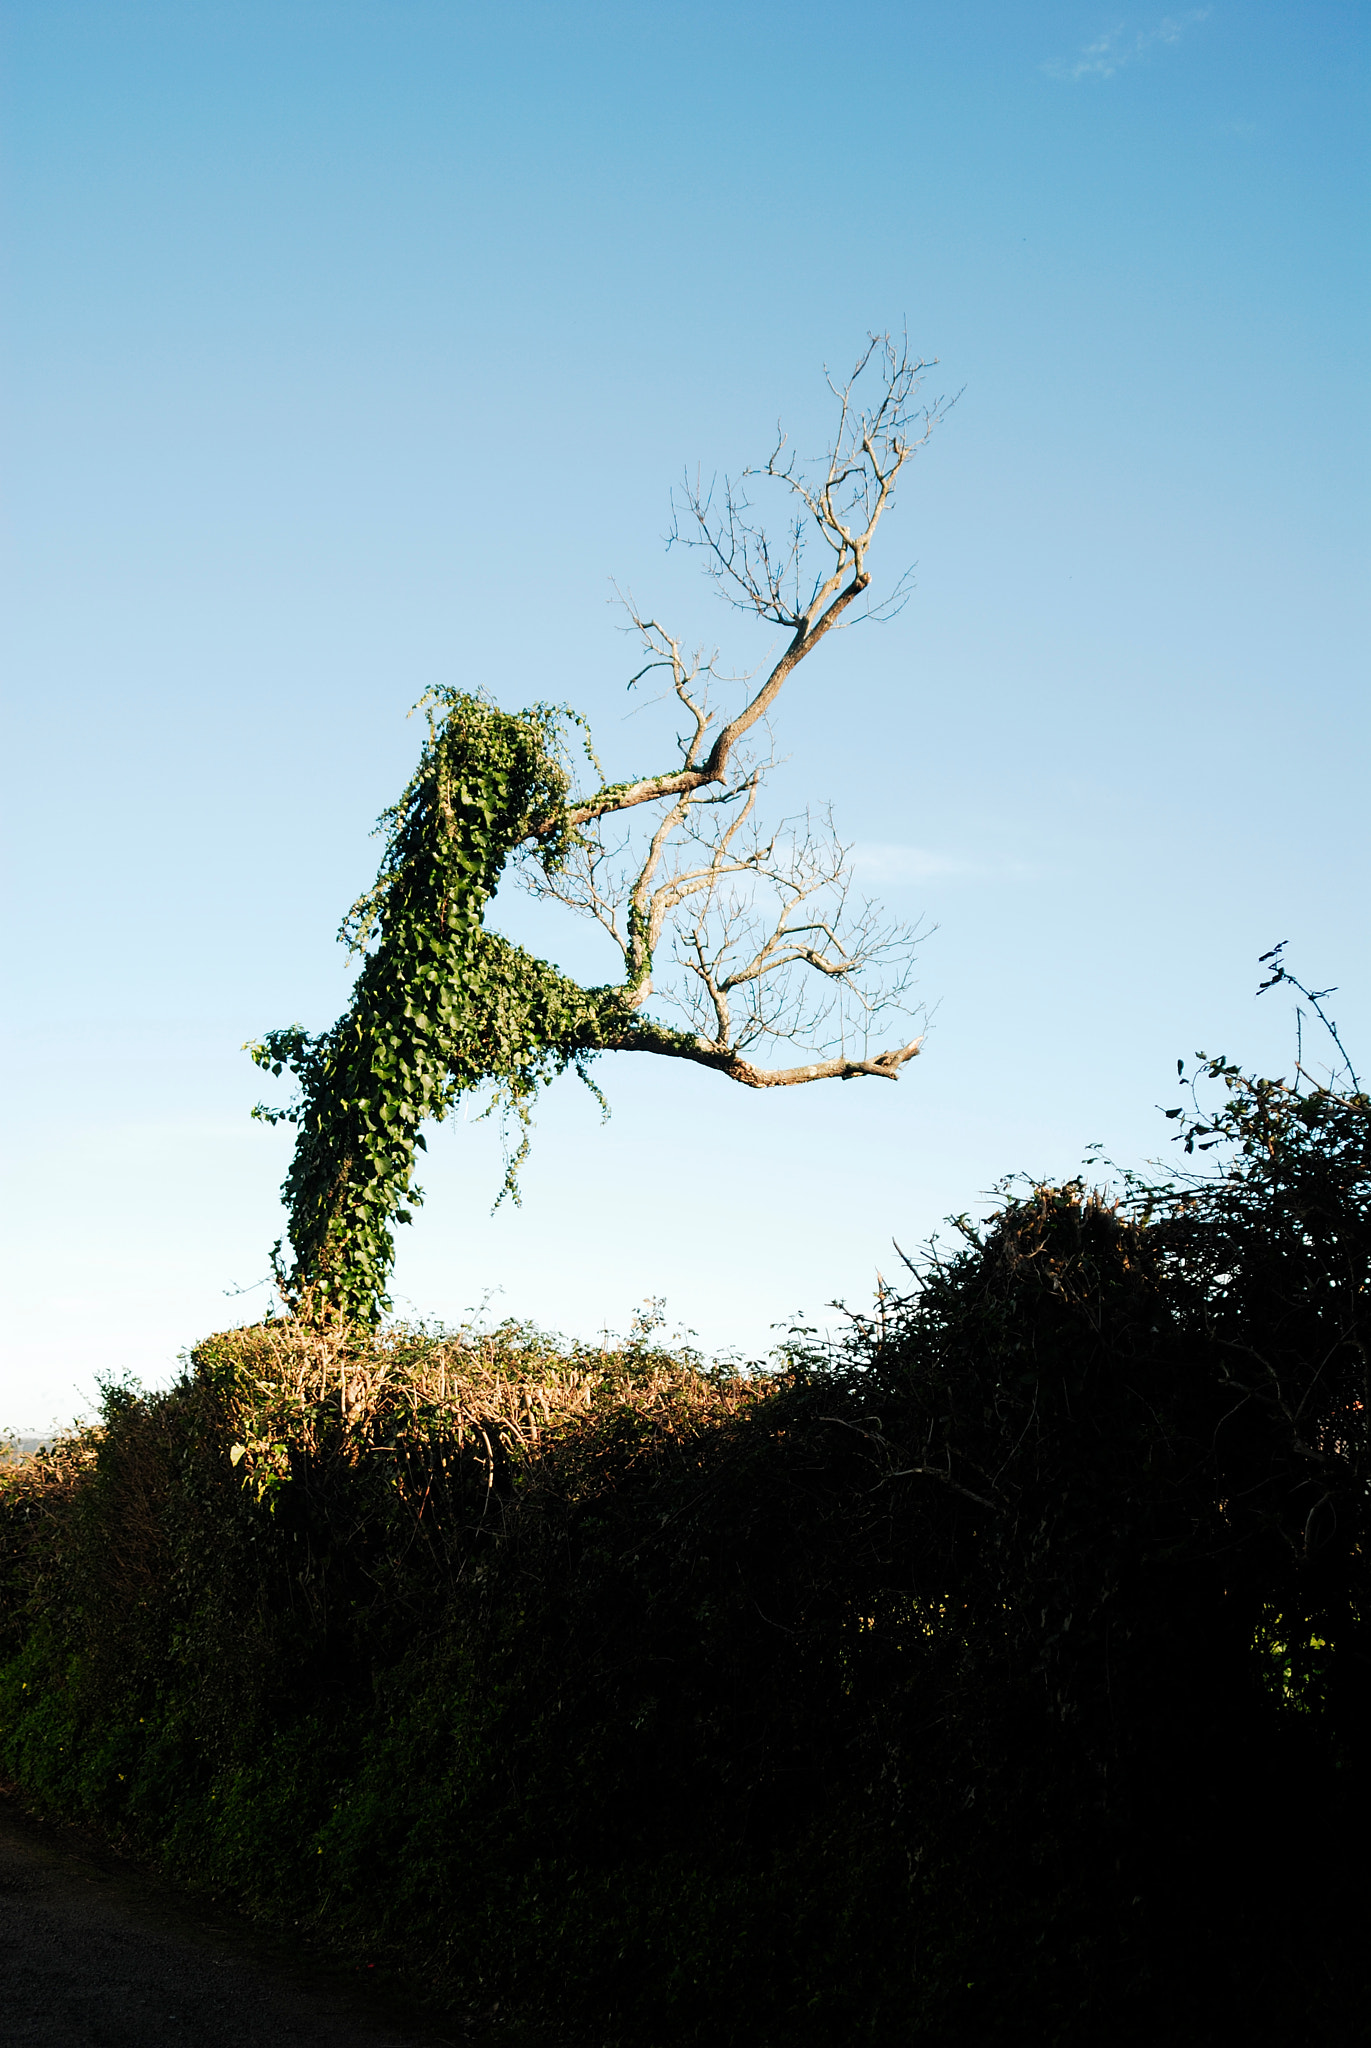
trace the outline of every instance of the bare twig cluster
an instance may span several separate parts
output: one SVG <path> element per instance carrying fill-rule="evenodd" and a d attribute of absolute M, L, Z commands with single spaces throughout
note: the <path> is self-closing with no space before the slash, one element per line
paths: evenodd
<path fill-rule="evenodd" d="M 921 1049 L 919 1035 L 877 1051 L 872 1036 L 889 1018 L 914 1015 L 909 998 L 918 929 L 889 918 L 853 890 L 850 856 L 825 811 L 762 828 L 757 801 L 775 753 L 753 750 L 788 676 L 831 630 L 861 618 L 890 617 L 909 595 L 906 575 L 879 607 L 868 603 L 870 549 L 905 466 L 925 443 L 952 401 L 916 402 L 927 363 L 887 336 L 872 336 L 845 383 L 828 380 L 839 410 L 834 437 L 816 466 L 802 464 L 781 432 L 766 463 L 720 485 L 688 482 L 676 504 L 671 540 L 701 550 L 720 591 L 737 609 L 784 629 L 790 638 L 762 681 L 720 673 L 715 655 L 691 654 L 659 620 L 620 595 L 642 655 L 629 686 L 660 676 L 681 715 L 677 766 L 573 797 L 565 816 L 578 836 L 567 861 L 551 870 L 531 859 L 525 868 L 529 888 L 599 923 L 619 951 L 631 1007 L 639 1014 L 653 996 L 679 1027 L 668 1034 L 646 1021 L 615 1044 L 699 1061 L 754 1087 L 868 1075 L 891 1078 Z M 778 486 L 788 503 L 784 540 L 774 543 L 754 511 L 752 494 L 760 486 Z M 770 1070 L 748 1057 L 769 1042 L 784 1041 L 813 1056 L 804 1064 Z M 622 815 L 658 801 L 665 805 L 644 844 Z M 713 700 L 717 689 L 741 682 L 751 691 L 740 710 L 722 717 Z"/>

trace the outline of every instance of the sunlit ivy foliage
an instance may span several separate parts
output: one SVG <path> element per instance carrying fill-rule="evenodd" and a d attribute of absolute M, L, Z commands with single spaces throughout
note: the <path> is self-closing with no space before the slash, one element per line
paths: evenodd
<path fill-rule="evenodd" d="M 297 1145 L 283 1189 L 295 1264 L 279 1275 L 288 1299 L 374 1323 L 390 1305 L 386 1289 L 394 1255 L 393 1230 L 423 1198 L 413 1179 L 425 1119 L 442 1120 L 459 1097 L 488 1086 L 495 1105 L 522 1124 L 522 1137 L 506 1177 L 509 1192 L 526 1151 L 530 1106 L 539 1086 L 585 1061 L 634 1022 L 625 988 L 583 986 L 484 926 L 487 909 L 514 848 L 536 836 L 537 858 L 551 871 L 565 858 L 571 835 L 565 820 L 569 781 L 563 715 L 545 704 L 511 715 L 475 695 L 442 689 L 426 700 L 428 731 L 418 768 L 401 798 L 379 821 L 387 846 L 375 887 L 353 907 L 341 934 L 364 956 L 349 1009 L 330 1030 L 313 1037 L 298 1025 L 268 1033 L 249 1049 L 258 1065 L 278 1076 L 286 1069 L 299 1081 L 299 1097 L 290 1109 L 258 1108 L 258 1116 L 297 1124 Z"/>

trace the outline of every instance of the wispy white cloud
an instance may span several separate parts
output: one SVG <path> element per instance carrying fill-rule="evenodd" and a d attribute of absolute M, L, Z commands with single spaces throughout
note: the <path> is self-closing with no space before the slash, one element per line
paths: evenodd
<path fill-rule="evenodd" d="M 852 850 L 852 868 L 859 882 L 887 886 L 921 883 L 940 878 L 991 881 L 1023 880 L 1031 878 L 1039 871 L 1023 862 L 999 860 L 974 860 L 907 845 L 883 843 L 858 843 Z"/>
<path fill-rule="evenodd" d="M 1159 46 L 1176 45 L 1190 29 L 1206 20 L 1212 10 L 1206 7 L 1179 15 L 1168 15 L 1151 28 L 1130 31 L 1122 22 L 1082 48 L 1073 60 L 1051 60 L 1040 67 L 1050 76 L 1070 82 L 1111 78 L 1126 66 L 1143 58 Z"/>

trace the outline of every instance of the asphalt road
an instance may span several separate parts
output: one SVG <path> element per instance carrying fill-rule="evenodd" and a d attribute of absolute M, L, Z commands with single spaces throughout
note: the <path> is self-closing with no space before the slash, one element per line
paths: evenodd
<path fill-rule="evenodd" d="M 370 1986 L 341 1964 L 310 1956 L 228 1914 L 205 1909 L 73 1832 L 45 1827 L 23 1814 L 13 1797 L 0 1793 L 0 2044 L 7 2048 L 213 2048 L 446 2048 L 463 2048 L 468 2036 L 438 2032 L 402 2012 L 381 1986 Z"/>

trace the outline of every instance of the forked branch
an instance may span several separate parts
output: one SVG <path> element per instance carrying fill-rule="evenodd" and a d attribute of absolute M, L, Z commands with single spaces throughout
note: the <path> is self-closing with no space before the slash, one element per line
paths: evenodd
<path fill-rule="evenodd" d="M 802 465 L 781 434 L 765 464 L 707 491 L 697 482 L 676 502 L 672 541 L 703 549 L 710 574 L 732 605 L 788 631 L 789 641 L 758 687 L 720 672 L 715 656 L 691 653 L 656 619 L 619 594 L 643 655 L 629 687 L 657 678 L 679 709 L 676 764 L 571 800 L 562 819 L 572 838 L 559 862 L 539 861 L 535 831 L 525 872 L 533 890 L 596 920 L 622 958 L 622 997 L 635 1014 L 654 996 L 686 1026 L 672 1031 L 644 1020 L 613 1043 L 697 1061 L 755 1088 L 869 1074 L 892 1079 L 921 1046 L 919 1037 L 875 1053 L 870 1039 L 880 1020 L 906 1014 L 917 931 L 885 920 L 873 904 L 853 899 L 848 854 L 827 820 L 767 834 L 757 827 L 757 795 L 772 760 L 750 751 L 789 675 L 826 635 L 855 616 L 887 616 L 905 600 L 901 583 L 884 606 L 852 611 L 869 590 L 869 552 L 903 470 L 949 407 L 915 403 L 927 364 L 886 336 L 870 338 L 845 384 L 828 380 L 839 410 L 833 440 L 816 466 Z M 780 488 L 787 507 L 786 538 L 778 549 L 753 513 L 749 491 L 759 486 Z M 753 1064 L 750 1053 L 764 1040 L 802 1047 L 812 1055 L 806 1063 L 772 1071 Z M 607 837 L 608 821 L 653 801 L 665 806 L 644 843 L 626 826 Z M 712 699 L 721 688 L 741 681 L 750 689 L 742 708 L 721 722 Z"/>
<path fill-rule="evenodd" d="M 915 403 L 924 375 L 937 361 L 912 357 L 906 341 L 872 335 L 845 384 L 827 379 L 838 404 L 837 431 L 814 476 L 802 465 L 781 433 L 766 464 L 724 481 L 716 507 L 714 486 L 687 483 L 676 505 L 671 541 L 704 550 L 711 575 L 734 606 L 788 630 L 789 642 L 751 699 L 720 728 L 706 757 L 700 759 L 703 731 L 681 766 L 604 787 L 571 804 L 565 819 L 574 829 L 604 815 L 725 781 L 735 748 L 768 713 L 791 673 L 867 592 L 871 579 L 867 558 L 881 520 L 893 502 L 898 477 L 956 400 L 942 397 L 924 406 Z M 753 515 L 748 486 L 759 479 L 780 485 L 792 500 L 787 541 L 779 552 Z M 683 702 L 679 648 L 651 622 L 640 622 L 662 637 L 660 647 L 639 675 L 660 663 L 670 666 Z M 908 579 L 902 579 L 886 604 L 861 615 L 887 618 L 905 600 Z M 818 546 L 821 563 L 811 577 L 805 569 L 807 551 Z M 863 402 L 869 372 L 877 382 L 871 402 Z M 551 819 L 540 831 L 547 837 L 558 827 Z"/>

